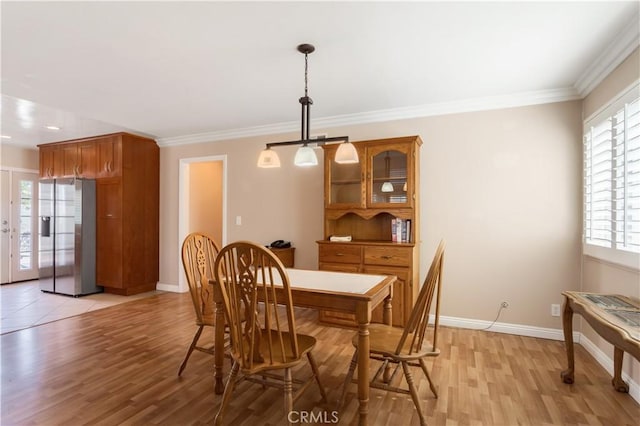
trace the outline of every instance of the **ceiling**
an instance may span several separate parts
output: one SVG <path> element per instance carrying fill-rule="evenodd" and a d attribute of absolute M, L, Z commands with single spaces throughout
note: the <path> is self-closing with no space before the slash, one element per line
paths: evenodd
<path fill-rule="evenodd" d="M 125 130 L 158 139 L 161 145 L 221 139 L 299 130 L 300 98 L 304 93 L 304 56 L 295 50 L 299 43 L 312 43 L 317 50 L 309 56 L 309 94 L 313 99 L 311 133 L 316 128 L 455 111 L 567 100 L 583 97 L 638 45 L 639 2 L 245 2 L 2 2 L 1 16 L 1 123 L 2 143 L 28 146 Z M 59 131 L 46 130 L 47 124 L 61 127 Z"/>

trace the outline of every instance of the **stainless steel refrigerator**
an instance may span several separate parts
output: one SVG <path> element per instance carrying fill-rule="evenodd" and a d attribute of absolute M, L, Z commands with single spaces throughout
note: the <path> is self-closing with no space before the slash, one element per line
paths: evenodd
<path fill-rule="evenodd" d="M 96 189 L 95 180 L 71 178 L 41 180 L 39 186 L 39 278 L 41 291 L 76 296 L 102 292 L 104 288 L 96 285 Z"/>

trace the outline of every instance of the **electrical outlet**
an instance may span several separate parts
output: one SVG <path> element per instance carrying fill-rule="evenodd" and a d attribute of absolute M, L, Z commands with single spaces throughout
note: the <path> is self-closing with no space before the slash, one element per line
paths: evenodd
<path fill-rule="evenodd" d="M 509 303 L 507 301 L 503 301 L 500 306 L 502 307 L 500 308 L 507 308 L 509 307 Z"/>
<path fill-rule="evenodd" d="M 560 315 L 560 305 L 558 304 L 552 304 L 551 307 L 551 315 L 555 317 L 559 317 Z"/>

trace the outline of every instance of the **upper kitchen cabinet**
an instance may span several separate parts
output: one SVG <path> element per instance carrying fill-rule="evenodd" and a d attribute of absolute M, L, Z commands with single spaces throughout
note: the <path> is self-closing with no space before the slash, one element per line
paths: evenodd
<path fill-rule="evenodd" d="M 117 176 L 121 173 L 122 153 L 122 137 L 115 135 L 117 136 L 106 137 L 96 141 L 97 149 L 97 177 L 110 177 Z"/>
<path fill-rule="evenodd" d="M 64 169 L 64 151 L 60 149 L 60 146 L 56 144 L 39 145 L 39 166 L 40 178 L 52 178 L 63 175 Z"/>
<path fill-rule="evenodd" d="M 97 156 L 97 145 L 92 141 L 70 141 L 39 145 L 40 151 L 40 178 L 79 177 L 92 178 L 96 176 Z"/>
<path fill-rule="evenodd" d="M 97 148 L 95 144 L 90 142 L 77 144 L 75 176 L 82 177 L 90 177 L 95 176 L 97 165 Z"/>
<path fill-rule="evenodd" d="M 355 164 L 339 164 L 333 161 L 338 144 L 325 145 L 325 207 L 329 209 L 385 209 L 410 208 L 414 206 L 415 200 L 416 157 L 417 149 L 422 143 L 418 136 L 385 139 L 354 143 L 358 151 L 360 162 Z"/>
<path fill-rule="evenodd" d="M 124 133 L 115 134 L 62 142 L 39 145 L 40 151 L 40 178 L 76 177 L 93 178 L 119 176 L 122 171 L 122 144 L 123 138 L 135 137 Z"/>

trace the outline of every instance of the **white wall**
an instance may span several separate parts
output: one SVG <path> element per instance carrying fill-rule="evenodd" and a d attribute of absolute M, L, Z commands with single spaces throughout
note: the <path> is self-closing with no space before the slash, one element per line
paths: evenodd
<path fill-rule="evenodd" d="M 38 170 L 39 166 L 39 154 L 37 149 L 26 149 L 14 144 L 3 142 L 0 145 L 0 167 L 6 168 Z"/>
<path fill-rule="evenodd" d="M 581 176 L 581 101 L 561 103 L 379 123 L 330 129 L 313 129 L 334 136 L 348 134 L 353 141 L 419 134 L 424 142 L 421 151 L 421 277 L 426 276 L 426 269 L 440 238 L 447 239 L 444 293 L 442 315 L 493 321 L 500 301 L 507 300 L 510 304 L 500 321 L 539 327 L 561 328 L 560 318 L 550 316 L 550 303 L 561 303 L 561 290 L 578 290 L 580 261 Z M 161 148 L 161 263 L 160 280 L 163 284 L 178 285 L 177 177 L 180 158 L 227 154 L 228 161 L 228 240 L 249 239 L 265 244 L 278 238 L 291 240 L 296 247 L 296 267 L 317 269 L 317 240 L 323 236 L 323 167 L 297 168 L 292 165 L 295 148 L 278 148 L 283 166 L 279 169 L 260 169 L 256 167 L 257 157 L 265 142 L 294 139 L 296 135 L 291 134 Z M 235 218 L 242 215 L 242 226 L 235 225 Z"/>

